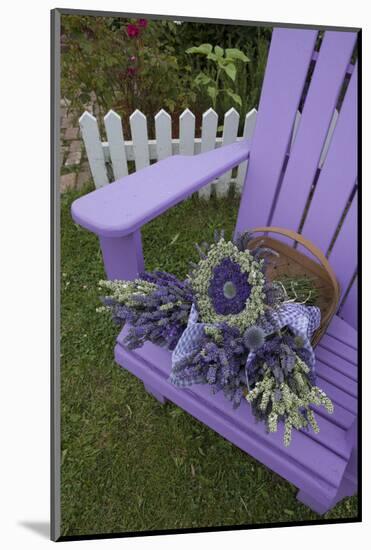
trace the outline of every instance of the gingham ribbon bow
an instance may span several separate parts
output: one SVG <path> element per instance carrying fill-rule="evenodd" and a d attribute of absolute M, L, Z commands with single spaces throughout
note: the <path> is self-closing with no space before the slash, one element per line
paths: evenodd
<path fill-rule="evenodd" d="M 319 308 L 295 303 L 286 303 L 271 312 L 270 321 L 264 323 L 264 331 L 266 335 L 272 334 L 287 326 L 296 336 L 300 336 L 303 341 L 303 346 L 309 353 L 309 366 L 314 370 L 315 356 L 310 341 L 314 332 L 319 326 L 321 317 Z M 184 387 L 203 382 L 204 378 L 202 376 L 186 375 L 182 368 L 183 361 L 192 354 L 197 347 L 200 340 L 204 335 L 204 327 L 211 324 L 198 323 L 198 313 L 193 303 L 189 316 L 187 326 L 178 342 L 178 343 L 172 354 L 172 369 L 169 380 L 172 384 L 180 387 Z M 246 363 L 246 369 L 255 357 L 255 353 L 250 351 Z"/>

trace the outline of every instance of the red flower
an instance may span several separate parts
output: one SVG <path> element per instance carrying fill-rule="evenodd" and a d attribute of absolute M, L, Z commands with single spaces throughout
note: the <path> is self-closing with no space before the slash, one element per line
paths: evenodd
<path fill-rule="evenodd" d="M 142 18 L 143 19 L 139 19 L 137 22 L 139 26 L 140 27 L 144 29 L 145 28 L 148 26 L 148 21 L 146 19 Z"/>
<path fill-rule="evenodd" d="M 138 36 L 140 32 L 140 30 L 136 25 L 132 24 L 128 24 L 126 29 L 127 33 L 130 38 L 134 38 Z"/>
<path fill-rule="evenodd" d="M 135 75 L 137 71 L 136 67 L 128 67 L 127 70 L 127 75 L 129 76 L 133 76 Z"/>

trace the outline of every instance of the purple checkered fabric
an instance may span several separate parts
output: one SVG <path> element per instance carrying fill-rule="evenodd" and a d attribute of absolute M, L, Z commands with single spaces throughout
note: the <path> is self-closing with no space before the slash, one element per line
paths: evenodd
<path fill-rule="evenodd" d="M 261 325 L 266 335 L 272 334 L 287 326 L 296 336 L 300 336 L 304 343 L 303 347 L 309 351 L 309 365 L 314 371 L 315 357 L 310 341 L 314 332 L 319 326 L 321 317 L 319 308 L 295 303 L 285 303 L 276 310 L 272 310 L 268 320 L 264 320 Z M 173 384 L 180 387 L 184 387 L 203 382 L 203 376 L 186 375 L 182 368 L 183 362 L 193 353 L 204 333 L 204 326 L 211 326 L 210 324 L 198 323 L 198 313 L 194 305 L 192 305 L 187 326 L 172 354 L 172 369 L 169 381 Z M 247 358 L 246 368 L 255 357 L 254 352 L 250 352 Z"/>
<path fill-rule="evenodd" d="M 286 303 L 276 310 L 272 310 L 270 314 L 270 321 L 265 320 L 261 325 L 267 335 L 271 334 L 287 326 L 296 336 L 300 336 L 303 341 L 303 348 L 308 351 L 308 364 L 314 375 L 315 359 L 315 355 L 311 343 L 311 339 L 315 331 L 320 325 L 321 316 L 320 309 L 314 306 L 307 306 L 295 303 Z M 245 369 L 247 378 L 248 368 L 255 358 L 255 353 L 250 351 L 246 361 L 246 365 Z"/>
<path fill-rule="evenodd" d="M 198 343 L 204 334 L 204 326 L 211 326 L 204 323 L 198 323 L 198 313 L 193 303 L 190 313 L 187 326 L 172 354 L 172 371 L 169 380 L 171 383 L 179 387 L 184 387 L 203 382 L 205 380 L 201 375 L 197 377 L 191 375 L 185 376 L 185 372 L 182 372 L 181 363 L 190 356 L 197 347 Z"/>

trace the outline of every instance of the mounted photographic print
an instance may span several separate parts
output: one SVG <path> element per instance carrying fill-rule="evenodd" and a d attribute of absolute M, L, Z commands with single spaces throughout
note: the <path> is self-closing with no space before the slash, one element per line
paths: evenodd
<path fill-rule="evenodd" d="M 60 9 L 52 11 L 53 65 L 53 143 L 54 291 L 52 491 L 53 497 L 52 522 L 54 540 L 186 532 L 360 521 L 358 474 L 358 267 L 358 145 L 360 30 L 201 19 Z"/>

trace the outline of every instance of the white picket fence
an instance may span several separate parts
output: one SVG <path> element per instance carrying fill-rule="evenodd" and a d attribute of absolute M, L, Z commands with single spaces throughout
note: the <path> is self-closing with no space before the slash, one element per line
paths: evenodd
<path fill-rule="evenodd" d="M 148 139 L 147 117 L 137 109 L 130 117 L 131 140 L 125 140 L 121 117 L 111 109 L 104 117 L 104 123 L 107 141 L 101 139 L 97 118 L 85 110 L 79 120 L 80 128 L 95 185 L 98 188 L 108 184 L 109 180 L 107 165 L 111 164 L 114 181 L 128 175 L 128 161 L 134 161 L 136 171 L 149 166 L 151 160 L 161 160 L 173 154 L 193 155 L 244 139 L 251 139 L 254 132 L 257 112 L 254 108 L 245 116 L 243 135 L 238 137 L 238 130 L 240 115 L 233 107 L 224 116 L 222 137 L 217 137 L 218 114 L 210 107 L 202 116 L 201 138 L 195 138 L 195 116 L 188 108 L 179 116 L 179 138 L 174 139 L 171 132 L 172 120 L 170 115 L 162 108 L 155 117 L 155 139 Z M 199 191 L 199 197 L 209 199 L 214 186 L 217 198 L 225 197 L 228 193 L 232 184 L 237 194 L 241 193 L 245 177 L 248 161 L 244 161 L 234 172 L 230 170 L 225 174 Z M 327 152 L 338 114 L 335 110 L 320 160 L 321 167 Z M 298 111 L 295 121 L 290 148 L 294 142 L 299 125 L 301 116 Z"/>

